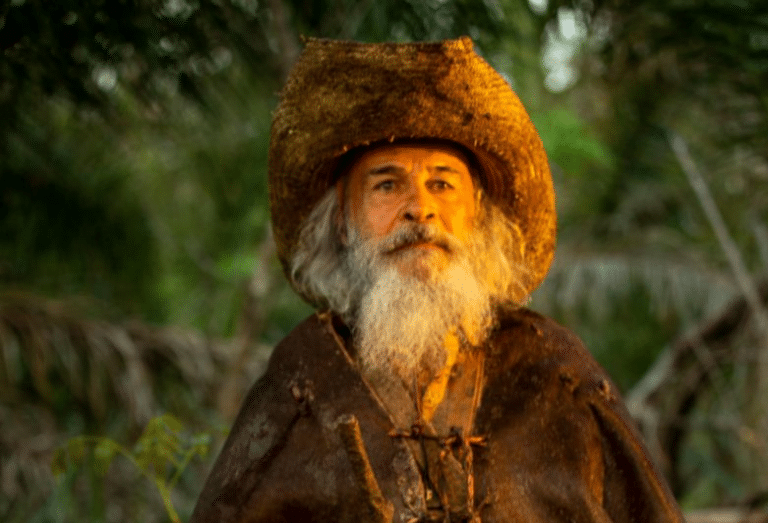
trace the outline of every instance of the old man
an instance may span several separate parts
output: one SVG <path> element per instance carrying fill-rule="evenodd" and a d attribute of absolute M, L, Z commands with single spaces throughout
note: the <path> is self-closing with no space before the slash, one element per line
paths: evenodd
<path fill-rule="evenodd" d="M 665 483 L 648 458 L 612 382 L 570 331 L 523 307 L 528 294 L 542 281 L 552 259 L 555 233 L 554 193 L 545 153 L 528 115 L 504 79 L 474 52 L 471 40 L 465 38 L 437 43 L 376 44 L 310 39 L 287 81 L 274 117 L 269 162 L 271 209 L 278 254 L 294 288 L 320 311 L 300 324 L 275 349 L 266 372 L 251 389 L 195 508 L 191 522 L 681 522 L 681 514 Z"/>

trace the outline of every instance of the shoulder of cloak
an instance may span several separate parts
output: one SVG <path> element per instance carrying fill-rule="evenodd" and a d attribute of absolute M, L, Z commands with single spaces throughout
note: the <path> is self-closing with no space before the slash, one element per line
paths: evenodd
<path fill-rule="evenodd" d="M 524 387 L 533 389 L 557 386 L 565 388 L 581 399 L 620 410 L 627 415 L 617 389 L 604 370 L 587 350 L 576 334 L 549 318 L 527 309 L 504 310 L 498 317 L 498 326 L 489 339 L 487 349 L 486 382 L 503 381 L 516 388 Z"/>
<path fill-rule="evenodd" d="M 551 408 L 572 419 L 580 418 L 596 427 L 601 442 L 604 467 L 604 505 L 615 521 L 682 522 L 682 516 L 664 478 L 650 459 L 641 438 L 616 386 L 574 333 L 551 319 L 526 309 L 517 309 L 500 314 L 497 329 L 489 341 L 485 397 L 491 396 L 497 399 L 485 408 L 485 425 L 491 427 L 504 421 L 503 416 L 514 411 L 517 405 L 536 406 L 545 409 Z M 495 404 L 507 402 L 500 410 Z M 494 407 L 503 417 L 494 416 Z"/>
<path fill-rule="evenodd" d="M 329 315 L 318 313 L 306 319 L 275 347 L 269 361 L 266 372 L 253 386 L 247 395 L 225 443 L 199 497 L 191 522 L 226 521 L 234 518 L 234 514 L 252 493 L 259 489 L 260 472 L 266 469 L 273 458 L 283 450 L 287 434 L 300 418 L 321 413 L 330 418 L 353 402 L 357 402 L 364 408 L 367 402 L 375 402 L 343 348 L 343 343 L 334 329 Z M 323 423 L 332 424 L 335 419 L 322 419 Z M 233 515 L 227 514 L 231 506 Z"/>

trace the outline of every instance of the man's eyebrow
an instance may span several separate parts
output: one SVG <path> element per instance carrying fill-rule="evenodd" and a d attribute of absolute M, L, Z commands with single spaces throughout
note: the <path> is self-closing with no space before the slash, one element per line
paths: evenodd
<path fill-rule="evenodd" d="M 458 174 L 460 173 L 460 170 L 452 166 L 448 165 L 437 165 L 430 169 L 431 170 L 438 172 L 448 172 Z"/>
<path fill-rule="evenodd" d="M 405 169 L 395 164 L 382 164 L 368 169 L 366 174 L 370 176 L 372 175 L 395 174 L 404 173 Z"/>
<path fill-rule="evenodd" d="M 393 163 L 391 164 L 386 164 L 374 166 L 366 171 L 366 175 L 371 176 L 389 174 L 401 174 L 405 172 L 405 168 Z M 438 165 L 429 167 L 429 172 L 445 173 L 460 174 L 460 170 L 450 165 Z"/>

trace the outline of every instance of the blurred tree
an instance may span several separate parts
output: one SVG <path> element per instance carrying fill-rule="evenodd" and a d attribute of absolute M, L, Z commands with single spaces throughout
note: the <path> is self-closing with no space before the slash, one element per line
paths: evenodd
<path fill-rule="evenodd" d="M 560 244 L 553 271 L 536 299 L 578 330 L 601 361 L 615 362 L 620 383 L 628 390 L 638 377 L 639 353 L 663 353 L 629 398 L 653 411 L 669 437 L 665 442 L 676 491 L 687 506 L 737 502 L 758 497 L 767 487 L 764 460 L 768 432 L 750 412 L 754 397 L 763 403 L 762 394 L 749 392 L 761 381 L 754 370 L 765 347 L 751 322 L 720 322 L 735 310 L 730 302 L 744 292 L 727 260 L 735 254 L 717 237 L 670 144 L 670 135 L 679 134 L 689 143 L 735 246 L 738 261 L 756 280 L 768 270 L 768 239 L 764 225 L 768 219 L 768 106 L 764 86 L 768 80 L 768 8 L 763 2 L 716 0 L 700 2 L 552 1 L 546 47 L 566 46 L 566 59 L 555 65 L 572 73 L 561 94 L 606 147 L 612 163 L 598 164 L 583 176 L 571 169 L 563 173 Z M 707 333 L 712 325 L 728 326 L 727 344 L 710 347 L 686 333 Z M 634 360 L 634 373 L 627 365 Z"/>

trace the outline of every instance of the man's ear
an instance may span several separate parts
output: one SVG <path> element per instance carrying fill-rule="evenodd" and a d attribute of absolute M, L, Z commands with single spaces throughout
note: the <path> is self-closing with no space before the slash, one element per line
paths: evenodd
<path fill-rule="evenodd" d="M 348 237 L 347 226 L 345 216 L 345 210 L 346 204 L 345 195 L 346 191 L 345 189 L 346 185 L 345 178 L 341 177 L 337 181 L 335 185 L 335 189 L 337 193 L 337 199 L 338 203 L 335 215 L 333 218 L 335 227 L 340 241 L 343 246 L 348 246 Z"/>

